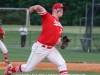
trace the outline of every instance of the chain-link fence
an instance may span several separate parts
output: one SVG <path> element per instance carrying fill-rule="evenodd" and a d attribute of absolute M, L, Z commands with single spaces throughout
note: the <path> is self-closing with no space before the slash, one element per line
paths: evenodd
<path fill-rule="evenodd" d="M 3 41 L 7 47 L 21 47 L 20 40 L 20 33 L 17 31 L 6 31 L 6 33 L 4 41 Z M 77 48 L 81 48 L 80 40 L 78 39 L 80 39 L 80 35 L 78 34 L 68 33 L 64 33 L 63 36 L 66 35 L 67 35 L 70 40 L 71 38 L 71 41 L 68 46 L 67 48 L 72 48 L 73 49 Z M 36 42 L 37 39 L 40 33 L 40 31 L 29 31 L 27 36 L 26 41 L 25 47 L 31 47 L 34 42 Z M 46 41 L 49 39 L 44 40 Z"/>
<path fill-rule="evenodd" d="M 100 50 L 100 30 L 99 32 L 100 24 L 100 13 L 99 15 L 100 9 L 100 1 L 98 0 L 99 1 L 95 0 L 92 0 L 92 3 L 86 4 L 86 8 L 85 23 L 85 28 L 86 26 L 85 32 L 83 38 L 81 38 L 81 41 L 83 50 L 85 50 L 89 52 L 92 52 L 90 51 L 94 49 L 94 47 L 98 50 Z"/>

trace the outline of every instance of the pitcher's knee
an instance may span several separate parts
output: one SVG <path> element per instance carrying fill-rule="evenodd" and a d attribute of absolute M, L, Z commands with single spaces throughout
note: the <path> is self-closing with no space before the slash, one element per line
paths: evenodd
<path fill-rule="evenodd" d="M 67 66 L 66 63 L 60 63 L 58 66 L 59 71 L 66 70 L 67 70 Z"/>
<path fill-rule="evenodd" d="M 33 71 L 34 68 L 29 66 L 28 65 L 28 68 L 26 64 L 23 64 L 22 67 L 22 72 L 29 72 Z"/>

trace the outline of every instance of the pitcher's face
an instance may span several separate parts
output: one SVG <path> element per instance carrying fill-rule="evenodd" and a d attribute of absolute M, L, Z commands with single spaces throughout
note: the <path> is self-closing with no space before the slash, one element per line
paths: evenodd
<path fill-rule="evenodd" d="M 56 9 L 58 18 L 62 17 L 63 13 L 63 8 L 58 8 Z"/>

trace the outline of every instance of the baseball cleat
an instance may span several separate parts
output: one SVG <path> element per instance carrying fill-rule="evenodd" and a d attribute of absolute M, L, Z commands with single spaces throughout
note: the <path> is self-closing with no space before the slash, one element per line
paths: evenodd
<path fill-rule="evenodd" d="M 8 71 L 12 68 L 11 67 L 7 67 L 6 72 L 5 70 L 4 75 L 11 75 L 12 72 Z"/>

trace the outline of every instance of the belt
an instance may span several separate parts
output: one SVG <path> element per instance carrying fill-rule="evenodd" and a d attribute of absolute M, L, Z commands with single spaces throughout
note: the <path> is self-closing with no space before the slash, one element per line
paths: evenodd
<path fill-rule="evenodd" d="M 44 48 L 51 49 L 52 47 L 53 46 L 44 45 L 43 43 L 42 47 Z"/>
<path fill-rule="evenodd" d="M 51 49 L 53 46 L 46 45 L 41 43 L 37 41 L 36 43 L 40 45 L 40 46 L 44 48 Z"/>

